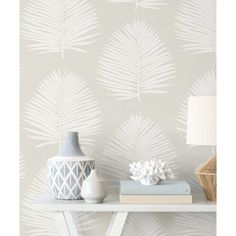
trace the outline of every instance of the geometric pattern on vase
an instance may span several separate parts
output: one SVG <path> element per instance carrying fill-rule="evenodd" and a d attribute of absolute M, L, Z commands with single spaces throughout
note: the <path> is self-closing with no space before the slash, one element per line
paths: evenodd
<path fill-rule="evenodd" d="M 50 190 L 53 195 L 58 199 L 82 199 L 81 194 L 80 195 L 82 184 L 85 178 L 90 174 L 91 170 L 95 168 L 95 161 L 93 160 L 75 161 L 62 161 L 48 160 L 48 178 Z"/>

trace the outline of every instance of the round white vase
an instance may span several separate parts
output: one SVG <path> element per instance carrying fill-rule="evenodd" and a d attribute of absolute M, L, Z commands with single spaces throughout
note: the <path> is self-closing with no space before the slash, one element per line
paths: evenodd
<path fill-rule="evenodd" d="M 90 174 L 91 170 L 95 168 L 95 160 L 87 157 L 84 155 L 80 147 L 78 139 L 78 132 L 67 132 L 63 141 L 62 147 L 57 155 L 47 160 L 48 172 L 48 181 L 50 190 L 54 197 L 58 199 L 62 199 L 67 200 L 71 199 L 73 200 L 77 199 L 81 199 L 81 192 L 82 184 L 85 178 Z"/>
<path fill-rule="evenodd" d="M 107 196 L 107 194 L 104 181 L 103 178 L 100 177 L 97 171 L 96 169 L 92 170 L 90 174 L 84 181 L 82 187 L 81 194 L 84 199 L 86 203 L 94 204 L 95 203 L 101 203 Z"/>

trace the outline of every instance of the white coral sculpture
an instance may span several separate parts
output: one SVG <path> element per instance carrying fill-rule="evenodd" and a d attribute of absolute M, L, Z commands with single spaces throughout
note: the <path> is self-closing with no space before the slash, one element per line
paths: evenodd
<path fill-rule="evenodd" d="M 129 164 L 130 169 L 129 170 L 132 174 L 133 175 L 129 177 L 135 181 L 139 182 L 143 185 L 155 185 L 162 181 L 172 179 L 174 179 L 174 174 L 171 169 L 166 162 L 159 159 L 152 159 L 152 160 L 140 162 L 140 161 Z"/>

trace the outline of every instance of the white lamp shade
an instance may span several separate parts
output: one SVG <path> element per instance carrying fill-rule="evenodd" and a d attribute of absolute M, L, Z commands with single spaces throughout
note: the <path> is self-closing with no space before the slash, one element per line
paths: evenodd
<path fill-rule="evenodd" d="M 214 96 L 196 96 L 194 97 L 189 97 L 188 104 L 187 127 L 187 141 L 186 139 L 187 144 L 198 145 L 210 145 L 215 146 L 216 144 L 216 97 Z"/>

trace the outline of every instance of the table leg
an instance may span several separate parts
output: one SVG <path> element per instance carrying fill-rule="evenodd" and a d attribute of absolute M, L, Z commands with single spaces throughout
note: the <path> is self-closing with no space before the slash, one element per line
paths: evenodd
<path fill-rule="evenodd" d="M 71 212 L 65 211 L 64 214 L 67 224 L 68 228 L 70 232 L 70 235 L 73 236 L 78 236 L 78 234 L 75 222 L 74 221 L 73 217 Z"/>
<path fill-rule="evenodd" d="M 54 212 L 54 215 L 58 231 L 59 231 L 59 235 L 62 236 L 70 236 L 70 234 L 65 218 L 63 212 Z"/>
<path fill-rule="evenodd" d="M 111 219 L 110 224 L 106 233 L 106 236 L 120 236 L 122 232 L 123 228 L 125 224 L 126 219 L 128 215 L 128 212 L 114 212 Z"/>
<path fill-rule="evenodd" d="M 78 236 L 78 235 L 75 223 L 74 222 L 73 217 L 71 213 L 72 212 L 56 212 L 54 213 L 57 226 L 59 233 L 60 236 Z"/>

